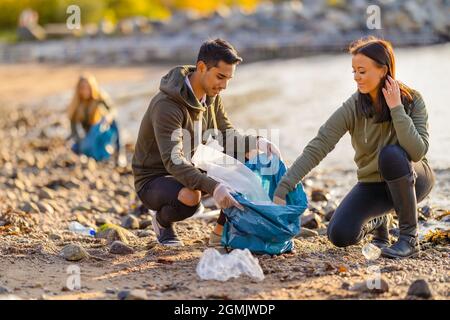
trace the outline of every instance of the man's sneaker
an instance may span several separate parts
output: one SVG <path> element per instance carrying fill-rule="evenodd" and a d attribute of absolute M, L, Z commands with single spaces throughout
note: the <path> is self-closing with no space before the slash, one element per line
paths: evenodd
<path fill-rule="evenodd" d="M 157 221 L 156 214 L 152 216 L 152 223 L 157 239 L 158 243 L 165 246 L 184 246 L 184 244 L 178 237 L 175 231 L 172 226 L 165 228 L 160 225 Z"/>

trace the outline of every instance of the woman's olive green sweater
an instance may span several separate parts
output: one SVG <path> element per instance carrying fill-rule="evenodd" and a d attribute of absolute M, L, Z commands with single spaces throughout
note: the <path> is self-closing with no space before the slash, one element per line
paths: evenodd
<path fill-rule="evenodd" d="M 308 173 L 321 162 L 328 153 L 332 151 L 337 143 L 346 132 L 350 132 L 352 145 L 355 151 L 354 160 L 357 166 L 357 176 L 359 182 L 383 182 L 378 166 L 378 157 L 382 148 L 387 145 L 398 144 L 406 151 L 413 162 L 423 161 L 427 162 L 425 156 L 428 150 L 429 143 L 428 124 L 428 114 L 423 100 L 419 93 L 415 91 L 413 95 L 413 107 L 407 112 L 402 104 L 390 109 L 392 120 L 381 123 L 375 123 L 374 117 L 366 118 L 357 114 L 356 105 L 358 93 L 353 94 L 348 100 L 343 103 L 320 128 L 316 137 L 312 139 L 304 149 L 302 154 L 295 161 L 281 181 L 274 195 L 283 199 L 304 177 Z"/>

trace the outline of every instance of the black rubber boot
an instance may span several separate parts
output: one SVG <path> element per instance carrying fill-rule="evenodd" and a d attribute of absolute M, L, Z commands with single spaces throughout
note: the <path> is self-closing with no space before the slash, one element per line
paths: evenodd
<path fill-rule="evenodd" d="M 418 233 L 418 225 L 417 202 L 415 188 L 415 175 L 412 173 L 400 178 L 386 182 L 390 191 L 399 222 L 399 232 L 400 234 L 397 242 L 391 246 L 382 249 L 382 256 L 390 258 L 405 258 L 415 255 L 419 252 Z"/>
<path fill-rule="evenodd" d="M 387 228 L 388 222 L 388 215 L 377 217 L 371 220 L 363 227 L 362 232 L 362 238 L 370 233 L 374 233 L 374 238 L 372 241 L 372 243 L 380 248 L 388 246 L 390 244 L 389 240 L 388 227 Z"/>
<path fill-rule="evenodd" d="M 390 245 L 389 234 L 389 230 L 388 226 L 392 218 L 391 214 L 387 214 L 383 220 L 380 226 L 374 230 L 373 230 L 372 234 L 374 235 L 372 240 L 371 243 L 381 249 Z"/>

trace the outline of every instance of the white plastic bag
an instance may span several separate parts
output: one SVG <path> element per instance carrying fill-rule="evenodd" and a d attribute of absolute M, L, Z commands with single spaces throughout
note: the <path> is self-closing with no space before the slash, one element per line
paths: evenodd
<path fill-rule="evenodd" d="M 241 162 L 234 158 L 218 150 L 216 146 L 213 146 L 200 144 L 197 148 L 192 160 L 195 166 L 207 172 L 207 175 L 218 181 L 227 185 L 233 190 L 240 193 L 245 196 L 248 200 L 258 204 L 271 203 L 271 201 L 268 195 L 262 187 L 260 179 L 248 168 Z"/>
<path fill-rule="evenodd" d="M 252 256 L 251 252 L 247 249 L 242 250 L 237 248 L 230 253 L 221 255 L 215 248 L 208 248 L 203 253 L 197 266 L 196 270 L 199 277 L 204 280 L 214 280 L 225 281 L 231 278 L 236 278 L 243 274 L 251 277 L 257 280 L 262 281 L 264 278 L 264 274 L 259 264 L 258 259 Z"/>

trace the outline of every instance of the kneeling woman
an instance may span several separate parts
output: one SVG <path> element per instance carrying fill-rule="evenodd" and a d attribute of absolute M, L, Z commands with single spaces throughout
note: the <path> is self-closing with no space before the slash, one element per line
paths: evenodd
<path fill-rule="evenodd" d="M 350 47 L 354 77 L 358 89 L 320 128 L 316 137 L 308 144 L 281 181 L 275 193 L 275 202 L 283 205 L 286 194 L 331 151 L 346 132 L 350 132 L 352 145 L 355 150 L 355 160 L 357 167 L 358 182 L 337 208 L 329 224 L 327 232 L 329 240 L 336 246 L 343 247 L 356 244 L 368 233 L 374 233 L 373 243 L 382 249 L 382 256 L 393 258 L 409 257 L 419 252 L 417 203 L 421 201 L 430 193 L 435 181 L 434 175 L 425 157 L 428 150 L 429 140 L 427 111 L 423 100 L 418 92 L 395 80 L 395 59 L 391 43 L 371 37 L 353 43 Z M 397 242 L 390 247 L 387 219 L 387 215 L 393 208 L 397 212 L 400 235 Z"/>
<path fill-rule="evenodd" d="M 111 153 L 115 153 L 116 164 L 122 166 L 126 166 L 126 159 L 122 145 L 120 144 L 119 133 L 115 117 L 115 111 L 107 94 L 99 89 L 96 79 L 91 74 L 83 74 L 78 80 L 73 98 L 68 108 L 68 113 L 71 125 L 71 134 L 69 138 L 73 138 L 76 141 L 72 148 L 75 153 L 83 153 L 97 160 L 104 160 L 108 159 Z M 93 137 L 97 132 L 90 132 L 95 126 L 100 124 L 102 121 L 108 125 L 108 133 L 103 131 L 96 134 L 104 134 L 103 138 Z M 88 142 L 85 141 L 90 133 L 91 135 Z M 112 146 L 114 150 L 107 149 Z"/>

